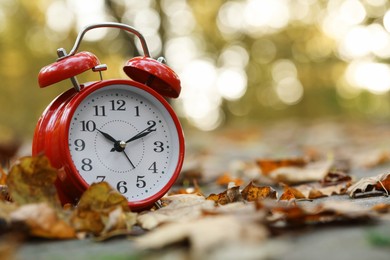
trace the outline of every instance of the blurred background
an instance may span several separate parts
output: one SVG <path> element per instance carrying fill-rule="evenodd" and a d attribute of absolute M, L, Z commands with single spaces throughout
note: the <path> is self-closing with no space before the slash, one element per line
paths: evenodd
<path fill-rule="evenodd" d="M 0 144 L 17 140 L 31 140 L 36 122 L 44 109 L 56 96 L 71 87 L 70 82 L 66 81 L 43 89 L 38 88 L 37 76 L 41 68 L 55 61 L 57 48 L 64 47 L 69 53 L 80 30 L 90 24 L 109 21 L 125 23 L 138 29 L 145 37 L 153 58 L 164 56 L 169 66 L 177 72 L 182 82 L 182 95 L 172 103 L 186 128 L 210 131 L 223 126 L 263 122 L 285 118 L 307 118 L 340 117 L 387 120 L 390 115 L 389 91 L 390 87 L 390 3 L 386 0 L 212 0 L 163 0 L 159 1 L 143 0 L 0 0 Z M 123 64 L 133 56 L 143 55 L 138 40 L 126 33 L 116 29 L 96 29 L 87 33 L 79 49 L 93 52 L 109 68 L 103 75 L 105 79 L 127 77 L 122 71 Z M 98 75 L 88 71 L 79 77 L 80 82 L 98 79 Z"/>

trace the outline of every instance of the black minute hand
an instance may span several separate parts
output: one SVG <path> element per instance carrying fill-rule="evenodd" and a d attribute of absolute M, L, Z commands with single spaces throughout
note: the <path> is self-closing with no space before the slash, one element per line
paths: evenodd
<path fill-rule="evenodd" d="M 149 122 L 148 120 L 148 125 L 151 125 L 145 129 L 134 136 L 126 141 L 126 143 L 128 143 L 143 137 L 149 134 L 154 131 L 156 131 L 156 128 L 154 128 L 156 124 L 154 121 L 150 120 Z"/>

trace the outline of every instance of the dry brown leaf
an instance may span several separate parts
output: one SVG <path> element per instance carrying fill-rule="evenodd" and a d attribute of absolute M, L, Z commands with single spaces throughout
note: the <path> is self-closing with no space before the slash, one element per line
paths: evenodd
<path fill-rule="evenodd" d="M 94 234 L 96 236 L 102 235 L 106 233 L 114 230 L 131 228 L 135 223 L 136 214 L 129 211 L 127 199 L 116 190 L 111 187 L 108 183 L 104 182 L 94 183 L 85 191 L 71 217 L 71 225 L 79 232 L 85 232 Z"/>
<path fill-rule="evenodd" d="M 230 173 L 226 172 L 224 174 L 217 178 L 216 183 L 221 186 L 226 186 L 230 183 L 234 183 L 236 187 L 237 186 L 241 186 L 243 184 L 243 180 L 239 178 L 232 177 Z"/>
<path fill-rule="evenodd" d="M 189 221 L 197 218 L 201 216 L 203 211 L 212 209 L 215 207 L 213 201 L 207 200 L 202 196 L 197 195 L 193 194 L 176 194 L 178 195 L 167 196 L 162 198 L 164 204 L 168 205 L 162 208 L 155 211 L 149 211 L 142 214 L 138 215 L 137 220 L 140 226 L 145 229 L 153 229 L 163 223 Z"/>
<path fill-rule="evenodd" d="M 11 168 L 8 175 L 7 180 L 8 191 L 13 201 L 20 205 L 23 205 L 31 203 L 35 203 L 46 202 L 55 208 L 59 208 L 61 207 L 54 184 L 57 177 L 57 170 L 51 166 L 46 156 L 41 155 L 34 157 L 26 157 L 20 158 L 18 162 L 14 165 Z"/>
<path fill-rule="evenodd" d="M 355 197 L 362 194 L 372 191 L 376 190 L 377 191 L 382 191 L 386 193 L 387 194 L 389 194 L 390 186 L 390 173 L 385 173 L 387 174 L 380 174 L 376 176 L 363 178 L 353 185 L 348 188 L 347 192 L 350 196 L 351 197 Z"/>
<path fill-rule="evenodd" d="M 279 168 L 286 167 L 296 167 L 300 168 L 305 166 L 307 163 L 305 159 L 301 158 L 289 158 L 285 159 L 260 159 L 256 160 L 257 165 L 259 166 L 261 170 L 263 175 L 267 175 Z"/>
<path fill-rule="evenodd" d="M 135 239 L 136 247 L 144 249 L 157 249 L 183 241 L 188 240 L 190 245 L 190 249 L 193 257 L 199 257 L 212 250 L 218 248 L 231 245 L 232 243 L 237 244 L 258 243 L 266 239 L 268 233 L 264 226 L 256 222 L 250 222 L 240 221 L 232 215 L 218 215 L 216 216 L 209 216 L 192 220 L 193 221 L 171 223 L 162 226 L 155 230 Z"/>
<path fill-rule="evenodd" d="M 315 182 L 307 184 L 298 185 L 293 187 L 285 186 L 284 192 L 281 196 L 279 200 L 307 199 L 314 199 L 331 196 L 332 195 L 341 195 L 346 193 L 347 189 L 350 185 L 351 177 L 341 172 L 330 172 L 319 182 Z"/>
<path fill-rule="evenodd" d="M 215 202 L 217 204 L 224 205 L 230 203 L 241 201 L 243 200 L 242 196 L 240 192 L 239 186 L 236 186 L 229 188 L 225 191 L 221 193 L 217 194 L 211 194 L 205 199 L 207 200 L 211 200 Z"/>
<path fill-rule="evenodd" d="M 241 192 L 243 199 L 247 201 L 257 201 L 257 200 L 269 198 L 270 199 L 276 199 L 277 197 L 277 193 L 273 188 L 269 186 L 265 186 L 261 187 L 257 186 L 252 182 L 250 182 Z"/>
<path fill-rule="evenodd" d="M 298 190 L 292 187 L 285 185 L 284 187 L 284 191 L 282 195 L 280 196 L 279 200 L 284 200 L 291 201 L 289 200 L 303 199 L 307 197 L 304 195 Z"/>
<path fill-rule="evenodd" d="M 281 167 L 274 170 L 267 175 L 276 182 L 281 182 L 289 184 L 295 184 L 315 181 L 319 181 L 323 179 L 329 171 L 332 165 L 332 161 L 329 160 L 325 161 L 321 161 L 308 163 L 305 167 Z"/>
<path fill-rule="evenodd" d="M 381 213 L 389 213 L 390 211 L 390 204 L 380 203 L 381 204 L 374 205 L 371 209 L 376 212 Z"/>
<path fill-rule="evenodd" d="M 321 181 L 321 185 L 324 186 L 328 186 L 337 184 L 342 183 L 347 183 L 349 184 L 352 180 L 351 176 L 343 172 L 339 171 L 330 171 Z"/>
<path fill-rule="evenodd" d="M 5 185 L 6 183 L 7 175 L 1 166 L 0 167 L 0 185 Z"/>
<path fill-rule="evenodd" d="M 326 201 L 322 203 L 311 207 L 300 207 L 296 205 L 282 205 L 278 206 L 272 205 L 270 208 L 268 204 L 268 209 L 271 215 L 267 218 L 270 225 L 277 225 L 277 228 L 284 227 L 314 225 L 344 222 L 350 223 L 352 221 L 360 221 L 364 222 L 372 219 L 373 215 L 370 209 L 361 208 L 357 205 L 347 201 Z M 267 205 L 262 207 L 267 208 Z"/>
<path fill-rule="evenodd" d="M 63 220 L 59 218 L 57 211 L 45 203 L 39 203 L 37 204 L 28 204 L 22 206 L 10 213 L 9 217 L 11 222 L 20 223 L 24 224 L 28 227 L 29 233 L 32 236 L 44 238 L 59 239 L 70 239 L 76 237 L 75 230 L 67 223 Z"/>
<path fill-rule="evenodd" d="M 179 189 L 170 191 L 168 194 L 169 196 L 177 194 L 193 194 L 201 196 L 203 196 L 203 193 L 196 180 L 193 180 L 193 187 L 184 188 L 184 187 Z"/>

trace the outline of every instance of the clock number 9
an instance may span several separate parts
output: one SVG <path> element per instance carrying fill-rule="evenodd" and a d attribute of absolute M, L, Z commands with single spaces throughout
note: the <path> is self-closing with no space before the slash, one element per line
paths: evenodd
<path fill-rule="evenodd" d="M 76 139 L 74 143 L 75 147 L 76 145 L 75 150 L 78 151 L 83 151 L 85 148 L 85 142 L 81 139 Z"/>

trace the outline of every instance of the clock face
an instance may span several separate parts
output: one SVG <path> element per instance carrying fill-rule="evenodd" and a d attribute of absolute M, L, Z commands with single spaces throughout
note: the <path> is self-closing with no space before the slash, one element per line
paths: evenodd
<path fill-rule="evenodd" d="M 141 201 L 160 194 L 167 184 L 172 184 L 174 178 L 178 173 L 177 167 L 180 162 L 180 137 L 181 133 L 166 106 L 151 94 L 140 88 L 122 84 L 116 84 L 103 87 L 93 92 L 81 101 L 71 116 L 68 136 L 70 157 L 81 178 L 88 184 L 96 182 L 106 181 L 126 197 L 129 202 L 136 201 Z"/>

